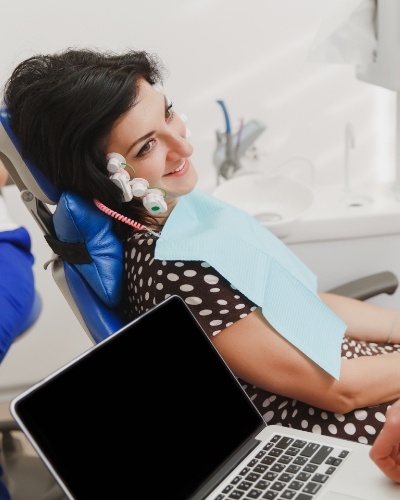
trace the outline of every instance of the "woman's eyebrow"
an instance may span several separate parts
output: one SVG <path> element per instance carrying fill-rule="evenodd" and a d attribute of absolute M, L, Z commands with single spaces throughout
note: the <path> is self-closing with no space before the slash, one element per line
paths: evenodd
<path fill-rule="evenodd" d="M 127 156 L 134 147 L 141 142 L 143 142 L 155 134 L 155 131 L 151 131 L 139 138 L 133 143 L 132 144 L 128 149 L 125 156 Z M 164 106 L 163 108 L 165 112 L 165 109 L 172 103 L 167 97 L 164 93 L 163 95 L 163 100 Z"/>
<path fill-rule="evenodd" d="M 127 156 L 134 147 L 140 143 L 143 142 L 149 138 L 154 135 L 155 131 L 151 131 L 139 138 L 128 148 L 126 155 Z"/>

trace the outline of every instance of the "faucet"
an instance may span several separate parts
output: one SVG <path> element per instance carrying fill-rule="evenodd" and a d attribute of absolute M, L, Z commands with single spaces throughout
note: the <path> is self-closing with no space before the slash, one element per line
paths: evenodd
<path fill-rule="evenodd" d="M 347 123 L 345 129 L 345 153 L 344 176 L 344 192 L 351 192 L 350 186 L 349 171 L 349 160 L 350 148 L 355 148 L 355 144 L 354 129 L 352 123 Z"/>
<path fill-rule="evenodd" d="M 226 179 L 231 178 L 238 170 L 242 168 L 240 161 L 247 151 L 266 128 L 266 125 L 256 120 L 252 120 L 245 124 L 242 119 L 239 129 L 236 133 L 232 133 L 228 114 L 224 102 L 221 100 L 216 101 L 221 105 L 224 113 L 226 126 L 224 132 L 216 131 L 217 142 L 217 146 L 214 154 L 213 161 L 217 171 L 217 186 L 221 176 Z"/>

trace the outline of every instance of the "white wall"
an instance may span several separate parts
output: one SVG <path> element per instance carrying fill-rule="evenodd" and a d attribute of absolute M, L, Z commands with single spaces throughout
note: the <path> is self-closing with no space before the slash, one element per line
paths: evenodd
<path fill-rule="evenodd" d="M 294 155 L 306 155 L 316 164 L 318 183 L 342 182 L 344 158 L 344 131 L 346 122 L 354 123 L 357 148 L 351 152 L 352 176 L 376 175 L 388 179 L 393 175 L 394 98 L 396 93 L 356 80 L 353 66 L 308 63 L 307 56 L 322 20 L 332 6 L 332 0 L 117 0 L 109 2 L 73 0 L 62 2 L 51 0 L 1 0 L 2 26 L 0 32 L 0 82 L 4 82 L 16 64 L 34 53 L 51 52 L 72 46 L 104 48 L 119 51 L 128 47 L 153 51 L 160 55 L 170 70 L 170 76 L 166 83 L 166 90 L 178 109 L 188 115 L 197 166 L 200 172 L 200 187 L 211 190 L 216 184 L 211 160 L 215 141 L 215 129 L 223 126 L 223 115 L 215 99 L 224 99 L 233 120 L 256 118 L 265 122 L 269 127 L 258 142 L 267 169 Z"/>
<path fill-rule="evenodd" d="M 187 115 L 195 149 L 194 159 L 200 175 L 199 187 L 211 191 L 216 185 L 212 157 L 215 141 L 215 129 L 223 127 L 223 116 L 216 99 L 224 99 L 233 121 L 256 119 L 266 122 L 268 129 L 257 142 L 265 169 L 272 168 L 291 156 L 308 156 L 315 164 L 317 185 L 343 182 L 345 124 L 349 122 L 354 125 L 356 148 L 350 152 L 351 179 L 370 177 L 390 181 L 394 174 L 395 97 L 393 92 L 356 80 L 353 66 L 308 63 L 307 56 L 313 40 L 332 0 L 114 0 L 110 2 L 73 0 L 62 2 L 51 0 L 0 0 L 2 23 L 0 34 L 0 82 L 4 82 L 18 62 L 36 53 L 57 51 L 69 47 L 95 47 L 119 51 L 127 48 L 144 49 L 159 54 L 169 69 L 170 75 L 165 86 L 177 109 Z M 17 202 L 17 193 L 10 191 L 16 219 L 25 221 L 34 236 L 34 250 L 37 260 L 37 274 L 45 304 L 44 316 L 35 335 L 46 338 L 46 347 L 33 340 L 25 339 L 16 344 L 0 370 L 0 382 L 5 388 L 12 380 L 21 386 L 48 373 L 88 347 L 89 343 L 64 302 L 50 276 L 43 274 L 42 264 L 50 256 L 37 230 L 25 216 L 25 208 Z M 51 331 L 58 323 L 57 334 Z"/>

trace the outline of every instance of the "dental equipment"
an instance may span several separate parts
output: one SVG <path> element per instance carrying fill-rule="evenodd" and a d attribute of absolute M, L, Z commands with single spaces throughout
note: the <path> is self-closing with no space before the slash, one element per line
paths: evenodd
<path fill-rule="evenodd" d="M 232 133 L 230 118 L 225 103 L 221 100 L 216 101 L 222 108 L 225 120 L 225 132 L 216 131 L 217 145 L 213 158 L 213 162 L 217 170 L 217 184 L 219 186 L 220 176 L 226 179 L 231 178 L 242 166 L 240 160 L 246 153 L 246 152 L 266 128 L 266 125 L 256 120 L 252 120 L 245 125 L 242 120 L 239 129 L 236 133 Z"/>

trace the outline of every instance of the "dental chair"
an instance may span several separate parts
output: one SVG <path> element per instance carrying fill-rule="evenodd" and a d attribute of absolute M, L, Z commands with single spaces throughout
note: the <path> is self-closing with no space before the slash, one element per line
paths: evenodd
<path fill-rule="evenodd" d="M 0 109 L 0 157 L 21 194 L 21 199 L 41 229 L 46 240 L 53 253 L 50 263 L 53 277 L 79 322 L 94 344 L 100 342 L 125 325 L 126 321 L 119 307 L 122 293 L 123 269 L 122 243 L 112 231 L 112 219 L 96 207 L 92 202 L 83 199 L 71 192 L 60 192 L 50 183 L 30 160 L 22 157 L 20 145 L 10 127 L 8 110 L 1 104 Z M 382 293 L 393 294 L 399 285 L 396 276 L 387 270 L 349 283 L 330 291 L 364 300 Z"/>
<path fill-rule="evenodd" d="M 9 117 L 5 106 L 0 106 L 0 157 L 21 194 L 23 202 L 42 231 L 46 240 L 53 252 L 50 262 L 53 277 L 84 330 L 94 343 L 98 343 L 122 327 L 126 322 L 118 306 L 121 298 L 123 267 L 122 244 L 112 231 L 112 219 L 101 211 L 92 203 L 68 192 L 63 193 L 56 189 L 41 173 L 32 162 L 23 159 L 18 141 L 9 126 Z"/>

